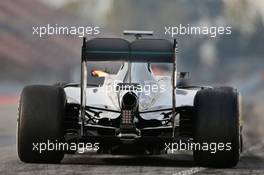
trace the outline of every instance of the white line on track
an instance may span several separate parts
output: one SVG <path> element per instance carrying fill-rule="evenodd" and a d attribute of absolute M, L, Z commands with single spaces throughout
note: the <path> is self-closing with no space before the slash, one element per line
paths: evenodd
<path fill-rule="evenodd" d="M 172 174 L 175 175 L 191 175 L 202 171 L 206 169 L 207 168 L 197 167 L 193 167 L 195 168 L 190 168 L 179 172 Z"/>

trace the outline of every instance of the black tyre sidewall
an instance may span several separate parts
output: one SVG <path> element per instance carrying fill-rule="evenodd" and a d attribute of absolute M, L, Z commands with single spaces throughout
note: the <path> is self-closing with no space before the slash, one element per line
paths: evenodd
<path fill-rule="evenodd" d="M 195 110 L 196 114 L 194 120 L 194 142 L 201 143 L 225 143 L 223 144 L 231 143 L 231 150 L 227 151 L 223 150 L 215 153 L 211 153 L 208 151 L 194 150 L 194 158 L 197 164 L 201 166 L 216 167 L 232 167 L 236 165 L 239 159 L 239 136 L 239 110 L 238 93 L 233 89 L 229 87 L 220 87 L 222 88 L 217 88 L 200 90 L 197 94 L 194 101 Z"/>
<path fill-rule="evenodd" d="M 32 163 L 57 163 L 61 161 L 64 155 L 63 151 L 54 150 L 52 151 L 45 151 L 41 153 L 37 150 L 33 150 L 33 143 L 47 143 L 48 140 L 54 143 L 58 143 L 63 141 L 63 120 L 64 110 L 66 102 L 66 97 L 63 88 L 52 86 L 35 85 L 31 86 L 28 86 L 23 89 L 20 99 L 19 107 L 18 130 L 17 142 L 18 154 L 21 161 Z"/>

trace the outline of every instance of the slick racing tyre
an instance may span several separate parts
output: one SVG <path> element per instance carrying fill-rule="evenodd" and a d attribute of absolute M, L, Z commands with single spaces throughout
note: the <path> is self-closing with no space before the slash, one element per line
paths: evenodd
<path fill-rule="evenodd" d="M 194 150 L 194 159 L 196 163 L 200 166 L 211 167 L 219 167 L 226 168 L 235 166 L 239 160 L 240 147 L 239 114 L 239 109 L 238 92 L 233 89 L 229 87 L 221 87 L 219 88 L 213 88 L 203 89 L 198 92 L 195 98 L 194 103 L 195 110 L 194 125 L 194 142 L 199 143 L 202 147 L 200 149 Z"/>
<path fill-rule="evenodd" d="M 18 155 L 21 161 L 29 163 L 58 163 L 62 160 L 64 156 L 64 152 L 60 150 L 56 150 L 51 148 L 52 150 L 45 149 L 49 145 L 45 145 L 47 142 L 54 143 L 63 141 L 63 127 L 62 125 L 63 121 L 64 110 L 66 103 L 66 97 L 63 88 L 54 86 L 36 85 L 28 86 L 24 88 L 21 94 L 19 106 L 19 110 L 17 134 L 17 145 Z M 42 149 L 43 149 L 40 153 L 40 144 L 42 144 Z"/>

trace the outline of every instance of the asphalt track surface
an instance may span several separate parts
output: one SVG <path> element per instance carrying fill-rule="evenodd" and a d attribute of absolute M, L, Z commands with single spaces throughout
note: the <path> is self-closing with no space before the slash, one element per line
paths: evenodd
<path fill-rule="evenodd" d="M 119 175 L 124 174 L 128 175 L 133 174 L 148 174 L 152 175 L 157 174 L 180 175 L 203 174 L 226 174 L 235 175 L 254 174 L 264 175 L 264 142 L 260 139 L 255 139 L 255 141 L 250 141 L 246 138 L 245 150 L 238 165 L 234 168 L 230 169 L 216 169 L 196 167 L 191 154 L 184 154 L 180 153 L 175 155 L 147 156 L 121 156 L 88 154 L 76 155 L 66 155 L 61 164 L 27 164 L 20 161 L 17 156 L 16 145 L 16 139 L 15 135 L 16 131 L 16 125 L 17 109 L 16 105 L 1 104 L 0 108 L 0 174 L 33 174 L 31 175 L 54 174 L 115 174 Z"/>

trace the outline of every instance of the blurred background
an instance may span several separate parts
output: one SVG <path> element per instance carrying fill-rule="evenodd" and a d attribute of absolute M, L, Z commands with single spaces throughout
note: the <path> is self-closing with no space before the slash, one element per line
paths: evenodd
<path fill-rule="evenodd" d="M 0 132 L 2 136 L 7 131 L 15 128 L 15 120 L 6 117 L 6 113 L 13 111 L 18 100 L 18 96 L 24 86 L 30 84 L 52 84 L 58 82 L 79 82 L 80 70 L 80 53 L 82 39 L 76 36 L 59 35 L 39 37 L 32 34 L 32 27 L 50 24 L 54 24 L 69 26 L 100 26 L 100 37 L 107 36 L 122 37 L 122 31 L 127 29 L 136 30 L 153 30 L 156 37 L 169 38 L 164 33 L 164 26 L 175 26 L 181 25 L 199 26 L 203 25 L 212 26 L 232 26 L 232 35 L 220 35 L 214 38 L 203 35 L 182 35 L 176 36 L 179 42 L 179 71 L 185 71 L 190 72 L 190 83 L 197 85 L 213 85 L 234 86 L 241 92 L 243 100 L 243 117 L 246 124 L 243 131 L 248 135 L 262 137 L 264 120 L 263 114 L 264 104 L 264 49 L 263 45 L 264 37 L 264 1 L 258 0 L 227 0 L 213 1 L 207 0 L 197 1 L 175 0 L 126 0 L 35 0 L 14 0 L 10 1 L 0 1 L 0 110 L 1 120 L 7 118 L 1 123 Z M 106 66 L 107 69 L 115 72 L 119 65 Z M 89 68 L 96 66 L 93 62 Z"/>

